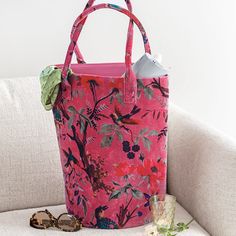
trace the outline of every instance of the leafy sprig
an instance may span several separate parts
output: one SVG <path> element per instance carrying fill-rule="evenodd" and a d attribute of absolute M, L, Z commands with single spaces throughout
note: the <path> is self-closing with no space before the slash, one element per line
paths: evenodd
<path fill-rule="evenodd" d="M 174 225 L 168 228 L 169 227 L 162 227 L 158 228 L 158 232 L 162 235 L 165 236 L 176 236 L 177 234 L 186 230 L 189 229 L 189 225 L 195 220 L 193 219 L 186 224 L 182 222 L 177 223 L 176 227 L 175 225 Z"/>

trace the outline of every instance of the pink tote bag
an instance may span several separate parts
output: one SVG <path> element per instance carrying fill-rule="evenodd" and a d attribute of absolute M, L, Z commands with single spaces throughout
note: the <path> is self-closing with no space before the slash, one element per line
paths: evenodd
<path fill-rule="evenodd" d="M 100 4 L 87 7 L 83 13 L 76 19 L 71 32 L 71 40 L 64 64 L 56 66 L 62 69 L 62 79 L 59 94 L 53 108 L 54 117 L 64 177 L 66 204 L 68 212 L 79 218 L 83 218 L 83 225 L 87 227 L 107 229 L 125 228 L 143 225 L 151 221 L 151 216 L 149 204 L 149 198 L 156 193 L 162 201 L 165 197 L 166 189 L 167 151 L 168 87 L 168 75 L 155 78 L 143 78 L 137 80 L 132 70 L 131 55 L 132 57 L 133 23 L 137 25 L 142 35 L 145 52 L 151 54 L 149 43 L 146 33 L 141 23 L 130 11 L 113 4 Z M 93 12 L 104 8 L 114 10 L 127 15 L 131 20 L 127 40 L 125 63 L 86 64 L 76 45 L 87 16 Z M 71 64 L 72 56 L 75 50 L 79 64 Z"/>

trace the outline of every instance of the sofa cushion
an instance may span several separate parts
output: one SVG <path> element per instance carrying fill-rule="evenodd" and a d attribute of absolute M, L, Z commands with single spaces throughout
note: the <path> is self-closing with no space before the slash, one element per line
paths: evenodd
<path fill-rule="evenodd" d="M 0 82 L 0 156 L 1 163 L 0 168 L 0 212 L 2 211 L 54 204 L 60 204 L 64 203 L 64 195 L 63 178 L 61 168 L 54 124 L 51 112 L 46 112 L 43 108 L 40 102 L 40 85 L 37 77 L 29 77 L 27 78 L 1 79 Z"/>
<path fill-rule="evenodd" d="M 206 228 L 211 235 L 218 236 L 236 236 L 236 141 L 230 138 L 218 131 L 197 120 L 189 114 L 179 108 L 173 106 L 169 116 L 169 128 L 168 159 L 168 190 L 171 194 L 176 196 L 179 202 L 202 226 Z"/>
<path fill-rule="evenodd" d="M 9 236 L 13 236 L 17 235 L 24 236 L 56 236 L 67 235 L 68 233 L 57 230 L 47 229 L 49 230 L 39 230 L 29 227 L 29 220 L 33 213 L 39 210 L 44 210 L 45 208 L 30 209 L 13 211 L 8 212 L 0 213 L 0 235 Z M 94 235 L 99 236 L 145 236 L 145 226 L 133 228 L 118 230 L 111 230 L 89 229 L 85 229 L 85 228 L 78 232 L 73 233 L 69 233 L 71 236 L 79 235 L 82 236 L 90 236 Z M 178 235 L 181 236 L 209 236 L 209 234 L 195 221 L 190 224 L 190 229 Z M 177 203 L 176 209 L 176 213 L 175 222 L 177 223 L 181 221 L 186 223 L 191 220 L 191 216 Z M 61 205 L 57 206 L 51 206 L 45 207 L 56 217 L 66 211 L 65 205 Z"/>

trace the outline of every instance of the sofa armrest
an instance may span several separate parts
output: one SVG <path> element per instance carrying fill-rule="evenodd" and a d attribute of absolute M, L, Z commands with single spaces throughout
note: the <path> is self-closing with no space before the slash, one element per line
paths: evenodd
<path fill-rule="evenodd" d="M 197 121 L 187 113 L 175 106 L 171 105 L 169 118 L 168 151 L 168 192 L 176 196 L 178 201 L 211 235 L 218 236 L 234 236 L 236 233 L 236 142 L 215 130 Z"/>

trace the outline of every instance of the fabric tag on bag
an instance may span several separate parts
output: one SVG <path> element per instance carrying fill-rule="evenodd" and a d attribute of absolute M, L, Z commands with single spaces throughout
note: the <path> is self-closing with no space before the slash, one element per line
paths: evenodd
<path fill-rule="evenodd" d="M 155 78 L 169 74 L 168 73 L 168 71 L 158 62 L 157 58 L 156 58 L 148 53 L 146 53 L 135 63 L 134 63 L 132 67 L 135 75 L 136 75 L 137 79 L 150 78 L 155 77 Z"/>

